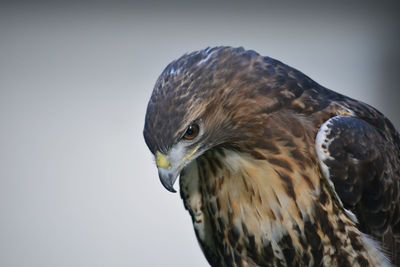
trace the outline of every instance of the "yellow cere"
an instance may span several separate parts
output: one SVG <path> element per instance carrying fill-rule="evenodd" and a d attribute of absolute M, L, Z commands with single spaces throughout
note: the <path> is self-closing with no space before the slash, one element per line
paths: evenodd
<path fill-rule="evenodd" d="M 156 153 L 156 163 L 158 168 L 160 168 L 164 169 L 169 170 L 171 169 L 171 165 L 167 158 L 158 151 Z"/>

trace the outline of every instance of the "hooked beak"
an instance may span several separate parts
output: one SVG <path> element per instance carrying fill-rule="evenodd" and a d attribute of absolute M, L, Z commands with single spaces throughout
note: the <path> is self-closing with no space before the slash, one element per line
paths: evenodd
<path fill-rule="evenodd" d="M 174 188 L 173 186 L 179 175 L 179 172 L 173 172 L 173 171 L 160 168 L 158 168 L 158 172 L 160 180 L 163 186 L 169 191 L 175 193 L 177 192 Z"/>
<path fill-rule="evenodd" d="M 190 158 L 195 154 L 199 147 L 200 146 L 196 146 L 192 151 L 181 159 L 180 162 L 171 164 L 167 157 L 162 154 L 158 151 L 156 153 L 156 165 L 157 163 L 159 177 L 162 184 L 168 191 L 175 193 L 177 191 L 172 187 L 179 176 L 181 171 Z"/>
<path fill-rule="evenodd" d="M 164 155 L 157 151 L 156 156 L 156 165 L 157 163 L 159 177 L 162 184 L 167 190 L 171 192 L 176 193 L 176 191 L 173 187 L 173 186 L 179 175 L 179 171 L 175 169 L 173 169 L 169 161 Z"/>

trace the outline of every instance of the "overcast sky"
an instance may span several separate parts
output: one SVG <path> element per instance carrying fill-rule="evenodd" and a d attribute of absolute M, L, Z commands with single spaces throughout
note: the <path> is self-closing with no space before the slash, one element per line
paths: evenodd
<path fill-rule="evenodd" d="M 400 89 L 398 84 L 400 53 L 399 1 L 348 1 L 329 4 L 310 1 L 299 3 L 257 1 L 216 3 L 210 2 L 166 1 L 144 5 L 132 2 L 40 2 L 0 5 L 0 266 L 61 266 L 208 266 L 194 236 L 189 214 L 185 211 L 179 195 L 167 192 L 159 182 L 153 158 L 145 145 L 142 135 L 146 105 L 157 77 L 169 62 L 190 51 L 216 45 L 242 46 L 277 59 L 300 70 L 324 86 L 373 105 L 386 114 L 400 129 Z"/>

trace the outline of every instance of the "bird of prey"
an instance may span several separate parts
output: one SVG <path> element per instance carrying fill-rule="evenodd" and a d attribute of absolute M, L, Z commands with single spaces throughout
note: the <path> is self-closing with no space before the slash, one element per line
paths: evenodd
<path fill-rule="evenodd" d="M 167 190 L 175 192 L 173 184 L 180 176 L 180 191 L 185 207 L 190 213 L 197 238 L 207 260 L 211 266 L 389 266 L 400 263 L 399 253 L 400 213 L 399 189 L 400 173 L 400 136 L 390 121 L 373 107 L 323 87 L 299 71 L 274 59 L 243 48 L 215 47 L 186 54 L 168 65 L 157 80 L 148 105 L 145 119 L 144 138 L 156 161 L 160 180 Z"/>

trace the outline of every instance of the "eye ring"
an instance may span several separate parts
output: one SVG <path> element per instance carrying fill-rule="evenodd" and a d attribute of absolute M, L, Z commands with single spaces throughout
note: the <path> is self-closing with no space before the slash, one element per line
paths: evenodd
<path fill-rule="evenodd" d="M 190 125 L 189 126 L 186 130 L 185 134 L 183 135 L 183 139 L 188 140 L 192 140 L 197 137 L 200 131 L 199 125 L 196 123 L 194 123 Z"/>

